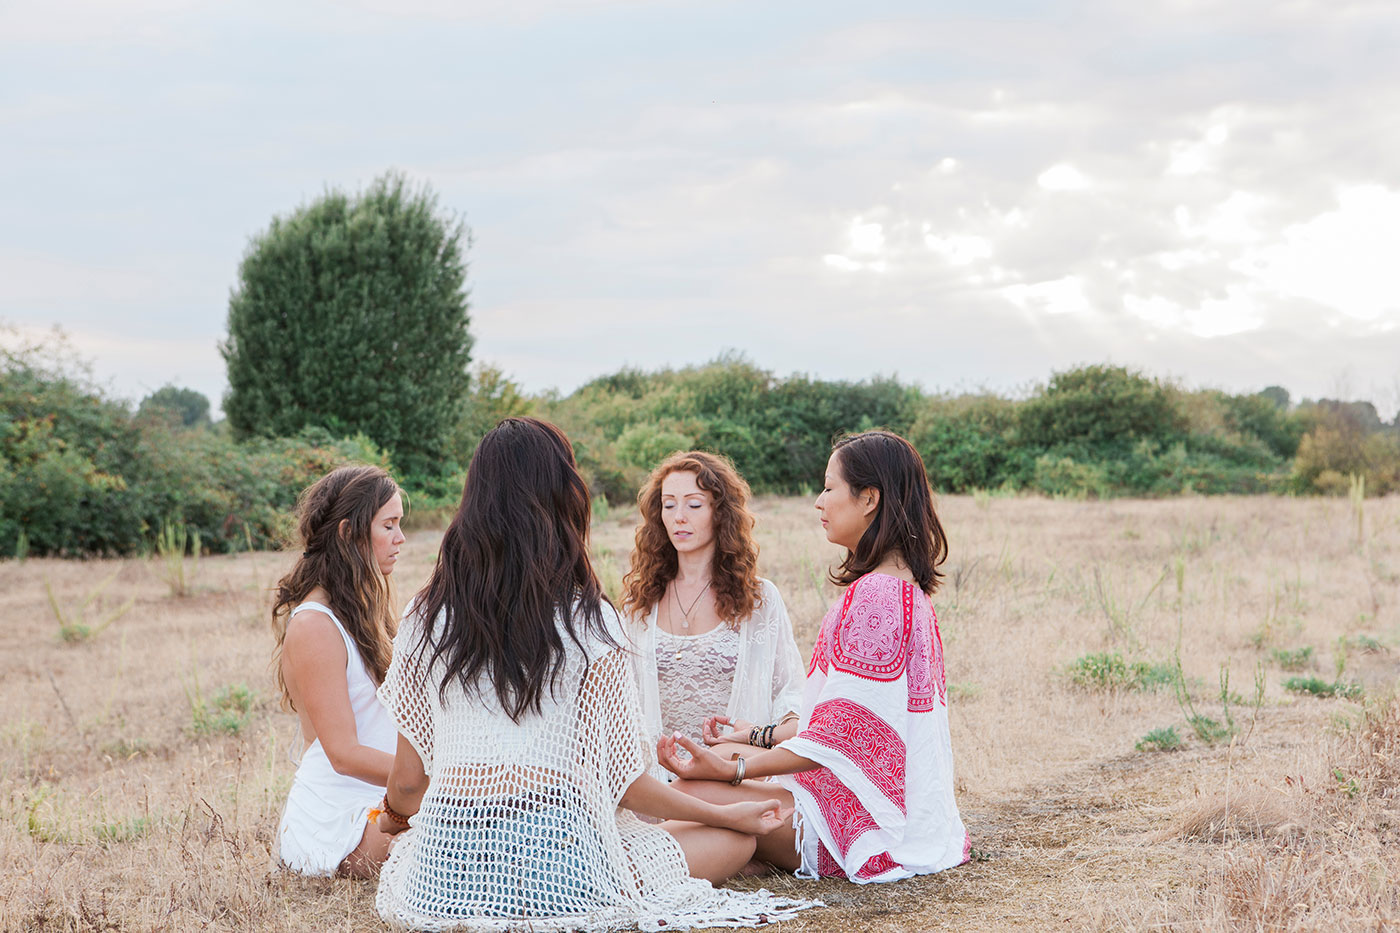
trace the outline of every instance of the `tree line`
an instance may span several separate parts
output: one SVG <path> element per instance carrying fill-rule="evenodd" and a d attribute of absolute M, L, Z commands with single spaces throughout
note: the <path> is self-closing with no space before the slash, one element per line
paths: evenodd
<path fill-rule="evenodd" d="M 294 497 L 314 478 L 346 460 L 377 463 L 396 472 L 419 515 L 455 506 L 476 443 L 501 417 L 530 413 L 552 420 L 568 432 L 595 498 L 614 504 L 630 502 L 650 468 L 672 450 L 700 447 L 729 456 L 759 493 L 810 493 L 819 483 L 834 435 L 879 426 L 905 434 L 924 457 L 934 489 L 949 493 L 989 490 L 1078 497 L 1202 494 L 1384 494 L 1400 489 L 1400 419 L 1385 424 L 1369 401 L 1292 400 L 1281 386 L 1243 394 L 1185 388 L 1121 366 L 1087 365 L 1056 373 L 1023 399 L 985 393 L 943 394 L 885 376 L 852 382 L 776 374 L 737 354 L 701 365 L 648 371 L 630 368 L 597 378 L 570 393 L 526 393 L 496 368 L 472 366 L 465 257 L 471 233 L 431 192 L 391 173 L 354 196 L 334 191 L 274 222 L 251 240 L 229 302 L 224 419 L 211 423 L 209 400 L 191 389 L 165 385 L 134 409 L 95 387 L 82 362 L 54 341 L 0 348 L 0 554 L 133 554 L 149 548 L 163 527 L 182 524 L 213 552 L 267 547 L 286 539 Z"/>

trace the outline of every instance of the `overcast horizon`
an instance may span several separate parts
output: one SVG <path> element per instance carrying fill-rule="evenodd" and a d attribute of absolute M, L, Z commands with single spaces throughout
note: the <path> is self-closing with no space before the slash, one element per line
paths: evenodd
<path fill-rule="evenodd" d="M 169 382 L 221 399 L 227 300 L 250 237 L 331 187 L 354 192 L 392 168 L 430 189 L 472 229 L 469 271 L 474 360 L 498 366 L 530 392 L 574 387 L 622 367 L 685 367 L 734 349 L 774 373 L 857 380 L 891 373 L 931 391 L 1020 391 L 1078 363 L 1120 363 L 1189 387 L 1249 391 L 1282 384 L 1294 398 L 1368 399 L 1390 420 L 1400 403 L 1400 174 L 1399 6 L 1382 2 L 1208 2 L 1028 4 L 762 4 L 526 0 L 510 4 L 421 0 L 219 6 L 187 0 L 81 1 L 0 8 L 0 167 L 13 182 L 0 197 L 0 322 L 31 336 L 59 324 L 114 394 L 135 400 Z"/>

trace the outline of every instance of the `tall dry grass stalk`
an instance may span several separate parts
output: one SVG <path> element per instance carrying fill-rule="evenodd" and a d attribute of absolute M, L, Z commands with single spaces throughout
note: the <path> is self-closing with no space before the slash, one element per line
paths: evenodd
<path fill-rule="evenodd" d="M 822 898 L 829 904 L 784 929 L 1345 930 L 1399 929 L 1400 711 L 1384 699 L 1395 685 L 1400 628 L 1400 498 L 1366 500 L 1367 547 L 1356 548 L 1356 514 L 1348 500 L 1242 499 L 1080 502 L 983 496 L 946 498 L 939 506 L 952 543 L 946 584 L 935 600 L 945 646 L 959 803 L 973 838 L 974 862 L 940 875 L 879 887 L 778 878 L 742 882 Z M 371 883 L 290 878 L 271 869 L 272 836 L 291 775 L 296 718 L 278 711 L 268 663 L 267 590 L 290 563 L 289 555 L 244 554 L 202 559 L 199 590 L 175 601 L 159 567 L 143 561 L 0 561 L 0 930 L 378 930 Z M 758 499 L 760 570 L 783 591 L 804 654 L 835 592 L 824 576 L 839 555 L 821 538 L 809 500 Z M 74 604 L 108 574 L 107 599 L 135 602 L 114 636 L 67 646 L 55 638 L 42 580 L 49 579 L 60 605 Z M 1346 677 L 1361 684 L 1367 700 L 1324 699 L 1287 693 L 1275 651 L 1330 674 L 1345 650 Z M 616 509 L 595 516 L 594 543 L 610 578 L 625 571 L 632 538 L 631 511 Z M 437 532 L 412 532 L 396 575 L 398 592 L 409 595 L 425 580 L 437 550 Z M 205 698 L 237 697 L 238 731 L 198 728 L 186 690 L 196 681 Z M 1177 665 L 1194 713 L 1236 728 L 1212 744 L 1194 735 L 1172 690 L 1151 674 Z M 1075 660 L 1116 654 L 1130 676 L 1102 689 L 1071 682 Z M 1135 751 L 1144 734 L 1173 727 L 1185 740 L 1179 751 Z M 1263 670 L 1257 710 L 1245 675 Z"/>

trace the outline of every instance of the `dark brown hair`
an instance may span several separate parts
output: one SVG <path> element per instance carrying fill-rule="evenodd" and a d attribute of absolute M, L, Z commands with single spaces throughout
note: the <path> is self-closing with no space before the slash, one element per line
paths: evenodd
<path fill-rule="evenodd" d="M 678 571 L 678 555 L 662 520 L 662 485 L 666 477 L 678 471 L 695 474 L 697 486 L 711 496 L 714 513 L 715 547 L 710 570 L 718 615 L 733 627 L 750 618 L 761 595 L 756 570 L 758 551 L 752 532 L 755 520 L 747 505 L 751 489 L 728 459 L 711 453 L 692 451 L 672 454 L 653 471 L 637 497 L 642 520 L 636 531 L 630 567 L 624 578 L 623 609 L 638 615 L 645 614 L 658 604 Z"/>
<path fill-rule="evenodd" d="M 587 557 L 591 504 L 587 486 L 578 472 L 569 439 L 556 427 L 533 417 L 505 418 L 483 437 L 471 460 L 460 505 L 444 535 L 437 565 L 411 610 L 423 626 L 423 636 L 415 650 L 428 670 L 442 658 L 445 670 L 438 689 L 441 700 L 454 679 L 470 694 L 478 691 L 481 677 L 489 678 L 502 708 L 517 723 L 526 713 L 541 711 L 546 683 L 552 692 L 566 660 L 565 635 L 582 649 L 581 629 L 607 644 L 614 644 L 602 617 L 603 591 Z"/>
<path fill-rule="evenodd" d="M 922 590 L 930 596 L 936 591 L 942 574 L 937 569 L 947 556 L 947 539 L 934 509 L 932 492 L 921 457 L 907 440 L 888 431 L 875 430 L 839 437 L 833 444 L 834 461 L 853 496 L 871 488 L 881 493 L 874 518 L 857 544 L 830 577 L 837 586 L 847 586 L 879 566 L 891 553 L 899 554 Z"/>
<path fill-rule="evenodd" d="M 400 489 L 386 471 L 376 466 L 353 465 L 337 468 L 308 487 L 299 498 L 296 511 L 303 552 L 290 571 L 278 581 L 272 608 L 272 627 L 276 642 L 272 658 L 284 709 L 293 708 L 280 665 L 289 613 L 319 586 L 326 591 L 328 606 L 356 645 L 361 658 L 376 682 L 383 680 L 391 659 L 392 643 L 397 627 L 391 586 L 374 561 L 369 540 L 374 516 Z"/>

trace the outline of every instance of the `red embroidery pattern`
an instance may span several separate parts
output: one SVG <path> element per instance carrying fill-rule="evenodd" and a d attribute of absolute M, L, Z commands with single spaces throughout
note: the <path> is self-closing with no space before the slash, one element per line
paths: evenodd
<path fill-rule="evenodd" d="M 810 792 L 821 812 L 821 818 L 826 822 L 840 856 L 844 858 L 854 840 L 877 825 L 854 793 L 838 780 L 828 768 L 823 767 L 799 773 L 795 780 Z"/>
<path fill-rule="evenodd" d="M 874 878 L 891 870 L 901 867 L 898 863 L 894 861 L 887 851 L 870 858 L 857 873 L 857 877 L 864 878 Z"/>
<path fill-rule="evenodd" d="M 839 670 L 869 679 L 884 681 L 896 680 L 903 674 L 908 653 L 913 587 L 901 581 L 881 575 L 867 575 L 847 589 L 847 606 L 831 640 L 832 664 Z M 895 598 L 893 587 L 899 587 L 899 598 Z"/>
<path fill-rule="evenodd" d="M 915 609 L 915 615 L 911 622 L 912 631 L 908 664 L 909 712 L 926 712 L 932 710 L 936 694 L 938 702 L 946 707 L 946 691 L 943 655 L 936 617 L 926 601 L 919 601 L 923 603 Z"/>
<path fill-rule="evenodd" d="M 892 803 L 905 813 L 906 747 L 901 737 L 890 725 L 866 707 L 842 698 L 837 698 L 817 704 L 811 715 L 808 726 L 800 736 L 837 751 L 859 768 Z"/>
<path fill-rule="evenodd" d="M 846 877 L 845 872 L 841 865 L 831 854 L 824 842 L 818 839 L 817 873 L 819 877 Z"/>
<path fill-rule="evenodd" d="M 814 645 L 807 675 L 810 677 L 814 670 L 820 669 L 824 674 L 828 672 L 830 657 L 830 635 L 839 622 L 849 604 L 851 595 L 848 588 L 847 596 L 838 607 L 834 604 L 824 618 Z"/>

